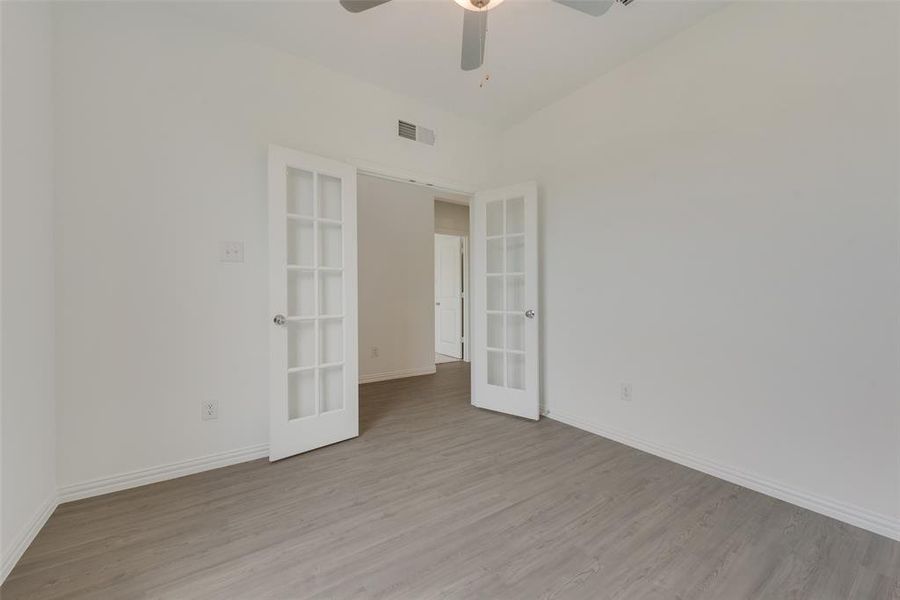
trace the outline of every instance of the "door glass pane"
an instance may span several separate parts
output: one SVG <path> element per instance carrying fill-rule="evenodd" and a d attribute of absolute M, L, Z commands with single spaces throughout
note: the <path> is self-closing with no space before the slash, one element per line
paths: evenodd
<path fill-rule="evenodd" d="M 288 272 L 287 276 L 288 280 L 287 291 L 287 316 L 315 316 L 315 271 L 293 270 Z"/>
<path fill-rule="evenodd" d="M 313 173 L 289 167 L 287 169 L 287 198 L 286 209 L 288 214 L 302 215 L 312 217 L 313 215 Z"/>
<path fill-rule="evenodd" d="M 506 273 L 520 273 L 524 271 L 524 235 L 518 235 L 506 238 Z"/>
<path fill-rule="evenodd" d="M 507 352 L 506 356 L 507 362 L 507 387 L 518 389 L 525 389 L 525 355 L 520 353 Z"/>
<path fill-rule="evenodd" d="M 321 411 L 322 413 L 343 409 L 343 366 L 320 369 L 321 401 Z"/>
<path fill-rule="evenodd" d="M 507 199 L 506 208 L 506 234 L 515 234 L 524 233 L 524 198 Z"/>
<path fill-rule="evenodd" d="M 342 319 L 323 319 L 319 321 L 320 331 L 320 356 L 319 360 L 320 364 L 329 364 L 343 361 L 343 336 Z"/>
<path fill-rule="evenodd" d="M 306 266 L 314 266 L 314 224 L 310 221 L 290 219 L 287 222 L 287 238 L 286 242 L 287 260 L 287 264 L 291 265 Z"/>
<path fill-rule="evenodd" d="M 487 276 L 486 299 L 487 310 L 504 310 L 504 301 L 503 292 L 504 278 L 501 274 L 497 276 Z"/>
<path fill-rule="evenodd" d="M 320 292 L 319 315 L 327 315 L 334 316 L 341 315 L 343 311 L 342 292 L 342 281 L 343 277 L 341 272 L 327 272 L 323 271 L 319 273 L 320 277 L 319 294 Z"/>
<path fill-rule="evenodd" d="M 318 217 L 333 220 L 341 220 L 341 183 L 340 179 L 326 175 L 319 174 L 318 178 L 319 188 L 319 208 Z"/>
<path fill-rule="evenodd" d="M 315 365 L 315 323 L 312 321 L 303 321 L 295 322 L 288 322 L 288 368 L 307 367 Z"/>
<path fill-rule="evenodd" d="M 487 241 L 487 273 L 504 273 L 504 242 L 503 238 L 498 238 Z"/>
<path fill-rule="evenodd" d="M 506 317 L 506 349 L 524 351 L 524 338 L 525 316 L 517 314 L 508 314 Z"/>
<path fill-rule="evenodd" d="M 288 419 L 295 419 L 316 415 L 315 370 L 307 370 L 288 374 Z"/>
<path fill-rule="evenodd" d="M 487 314 L 487 344 L 489 348 L 497 348 L 501 349 L 504 347 L 503 314 Z"/>
<path fill-rule="evenodd" d="M 328 224 L 319 222 L 320 249 L 319 256 L 319 266 L 334 268 L 340 268 L 342 265 L 342 234 L 340 225 Z"/>
<path fill-rule="evenodd" d="M 498 386 L 504 386 L 504 351 L 494 351 L 488 350 L 487 355 L 487 376 L 488 384 Z"/>
<path fill-rule="evenodd" d="M 503 221 L 503 200 L 498 200 L 487 203 L 486 208 L 486 236 L 493 236 L 502 235 L 504 230 Z"/>
<path fill-rule="evenodd" d="M 510 311 L 524 311 L 524 298 L 525 284 L 523 275 L 510 275 L 506 277 L 506 309 Z"/>

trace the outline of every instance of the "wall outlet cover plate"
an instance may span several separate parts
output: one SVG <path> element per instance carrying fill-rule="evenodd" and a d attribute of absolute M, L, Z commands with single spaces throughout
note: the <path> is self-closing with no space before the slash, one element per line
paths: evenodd
<path fill-rule="evenodd" d="M 226 241 L 221 243 L 220 254 L 220 261 L 224 263 L 244 263 L 244 244 L 240 241 Z"/>

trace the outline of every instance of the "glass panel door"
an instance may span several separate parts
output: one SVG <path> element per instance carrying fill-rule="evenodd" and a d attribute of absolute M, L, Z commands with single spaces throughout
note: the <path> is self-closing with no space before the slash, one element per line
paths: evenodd
<path fill-rule="evenodd" d="M 473 202 L 473 283 L 481 288 L 473 289 L 476 322 L 473 328 L 473 341 L 477 356 L 473 359 L 472 380 L 473 405 L 536 419 L 539 413 L 537 342 L 537 193 L 534 183 L 477 194 Z"/>
<path fill-rule="evenodd" d="M 275 314 L 271 339 L 271 429 L 272 445 L 271 456 L 274 460 L 357 435 L 356 231 L 355 170 L 351 166 L 273 146 L 270 150 L 270 304 Z"/>

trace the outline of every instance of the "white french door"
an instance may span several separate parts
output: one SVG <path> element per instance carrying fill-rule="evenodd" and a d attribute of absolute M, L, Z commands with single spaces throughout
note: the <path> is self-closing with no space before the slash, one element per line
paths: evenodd
<path fill-rule="evenodd" d="M 356 169 L 350 165 L 272 145 L 269 150 L 269 192 L 270 340 L 270 461 L 276 460 L 358 436 L 357 229 Z"/>
<path fill-rule="evenodd" d="M 472 329 L 472 363 L 471 378 L 472 402 L 475 406 L 532 419 L 539 419 L 539 341 L 537 200 L 537 187 L 534 181 L 500 189 L 476 193 L 471 204 L 471 259 L 473 300 Z"/>
<path fill-rule="evenodd" d="M 435 352 L 457 358 L 462 358 L 462 280 L 463 276 L 462 257 L 462 237 L 453 235 L 435 234 Z"/>

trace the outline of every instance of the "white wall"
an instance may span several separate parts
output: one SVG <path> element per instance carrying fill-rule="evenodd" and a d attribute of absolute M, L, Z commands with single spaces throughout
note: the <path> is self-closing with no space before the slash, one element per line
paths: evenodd
<path fill-rule="evenodd" d="M 434 372 L 434 192 L 425 187 L 361 175 L 358 180 L 359 328 L 359 368 L 361 381 Z M 372 350 L 377 347 L 379 356 L 372 356 Z"/>
<path fill-rule="evenodd" d="M 503 182 L 534 178 L 542 184 L 544 399 L 551 414 L 733 477 L 782 488 L 785 495 L 843 516 L 899 536 L 900 364 L 898 236 L 898 116 L 898 7 L 895 3 L 736 3 L 530 118 L 505 135 Z M 633 402 L 618 399 L 622 382 L 633 383 Z"/>
<path fill-rule="evenodd" d="M 487 163 L 498 139 L 493 131 L 284 54 L 202 28 L 163 5 L 104 3 L 58 6 L 55 73 L 56 86 L 58 223 L 57 233 L 58 289 L 59 480 L 63 488 L 104 477 L 267 443 L 267 383 L 266 147 L 273 143 L 341 159 L 358 159 L 475 186 L 487 177 Z M 396 138 L 396 121 L 400 117 L 435 125 L 440 143 L 433 148 Z M 218 263 L 218 245 L 222 240 L 244 240 L 246 259 L 241 265 Z M 220 418 L 212 423 L 200 421 L 200 402 L 208 397 L 220 401 Z"/>
<path fill-rule="evenodd" d="M 2 553 L 1 582 L 56 502 L 56 482 L 54 372 L 54 299 L 51 75 L 52 21 L 49 6 L 43 3 L 3 3 L 2 9 L 2 214 L 2 350 L 2 372 L 0 389 L 3 421 L 0 435 L 2 483 L 0 542 Z"/>
<path fill-rule="evenodd" d="M 462 204 L 440 200 L 434 200 L 434 232 L 442 234 L 468 236 L 469 232 L 469 206 Z"/>

